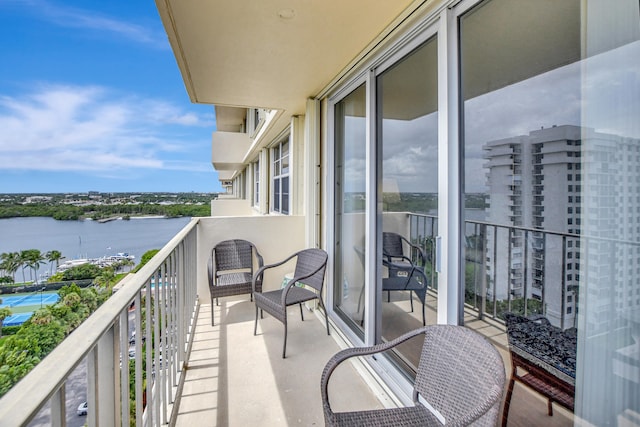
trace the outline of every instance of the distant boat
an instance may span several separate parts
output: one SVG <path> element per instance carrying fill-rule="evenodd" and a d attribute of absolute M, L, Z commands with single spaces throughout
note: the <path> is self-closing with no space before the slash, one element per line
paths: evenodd
<path fill-rule="evenodd" d="M 63 272 L 71 268 L 79 266 L 85 264 L 91 264 L 96 265 L 100 267 L 108 267 L 119 262 L 127 260 L 133 261 L 136 257 L 125 252 L 121 252 L 114 255 L 105 256 L 98 258 L 84 258 L 74 259 L 66 261 L 59 265 L 56 271 L 59 272 Z"/>

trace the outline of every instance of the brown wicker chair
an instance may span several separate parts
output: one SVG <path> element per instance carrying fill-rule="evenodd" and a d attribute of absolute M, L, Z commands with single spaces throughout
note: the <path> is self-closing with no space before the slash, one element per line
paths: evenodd
<path fill-rule="evenodd" d="M 497 350 L 481 335 L 462 326 L 444 325 L 431 325 L 409 332 L 389 342 L 369 347 L 357 347 L 340 351 L 326 364 L 321 379 L 321 394 L 326 426 L 442 426 L 445 420 L 447 426 L 495 426 L 499 415 L 505 380 L 505 370 L 503 361 Z M 334 412 L 331 408 L 328 395 L 328 385 L 331 374 L 340 363 L 352 357 L 369 355 L 388 350 L 420 334 L 424 334 L 424 342 L 416 376 L 413 393 L 414 406 L 386 409 L 351 412 Z"/>
<path fill-rule="evenodd" d="M 219 297 L 223 297 L 249 293 L 253 297 L 253 282 L 254 262 L 259 268 L 263 266 L 263 259 L 254 245 L 249 241 L 238 239 L 221 241 L 212 249 L 208 264 L 208 276 L 211 300 L 212 327 L 214 323 L 214 297 L 217 305 Z M 255 288 L 261 291 L 261 281 L 255 284 Z"/>
<path fill-rule="evenodd" d="M 327 253 L 320 249 L 307 249 L 298 252 L 277 263 L 264 266 L 258 270 L 254 279 L 254 292 L 256 308 L 256 315 L 254 329 L 254 336 L 257 332 L 258 312 L 266 311 L 284 324 L 284 340 L 282 356 L 285 359 L 287 338 L 287 307 L 298 304 L 300 308 L 300 313 L 303 321 L 302 302 L 318 299 L 320 305 L 325 312 L 325 317 L 327 332 L 329 334 L 328 318 L 322 298 L 322 291 L 327 260 Z M 284 288 L 267 292 L 262 292 L 258 285 L 262 283 L 264 271 L 284 264 L 296 256 L 296 265 L 293 277 Z M 302 283 L 306 286 L 296 286 Z"/>

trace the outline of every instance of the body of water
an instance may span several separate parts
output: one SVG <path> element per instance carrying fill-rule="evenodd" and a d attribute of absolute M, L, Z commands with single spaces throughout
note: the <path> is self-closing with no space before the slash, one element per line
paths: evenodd
<path fill-rule="evenodd" d="M 66 260 L 81 258 L 96 258 L 123 252 L 135 256 L 134 263 L 139 263 L 142 255 L 147 251 L 153 249 L 160 249 L 189 222 L 191 218 L 143 218 L 127 220 L 115 220 L 104 223 L 89 220 L 81 221 L 61 221 L 43 217 L 0 219 L 0 253 L 17 252 L 30 249 L 39 249 L 43 254 L 52 250 L 60 251 Z M 52 269 L 48 262 L 40 267 L 39 275 L 49 273 Z M 23 272 L 19 269 L 16 273 L 16 280 L 21 281 Z M 25 269 L 26 279 L 29 280 L 29 269 Z"/>

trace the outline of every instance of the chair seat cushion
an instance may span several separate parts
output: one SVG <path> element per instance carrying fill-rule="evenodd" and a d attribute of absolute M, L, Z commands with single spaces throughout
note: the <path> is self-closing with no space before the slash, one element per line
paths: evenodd
<path fill-rule="evenodd" d="M 316 293 L 305 288 L 296 286 L 292 286 L 287 295 L 286 305 L 288 306 L 315 299 L 319 296 Z M 282 293 L 285 289 L 279 289 L 273 291 L 265 292 L 256 295 L 256 302 L 261 301 L 268 301 L 268 305 L 280 306 L 281 304 Z"/>
<path fill-rule="evenodd" d="M 252 274 L 245 272 L 236 272 L 232 273 L 223 274 L 219 275 L 216 282 L 216 286 L 223 286 L 238 285 L 247 284 L 251 285 L 252 281 Z"/>
<path fill-rule="evenodd" d="M 415 406 L 389 409 L 372 410 L 368 411 L 348 412 L 334 413 L 334 422 L 329 423 L 329 425 L 336 426 L 361 426 L 374 427 L 391 426 L 395 427 L 422 426 L 440 426 L 444 425 L 430 412 L 423 406 L 419 404 Z"/>

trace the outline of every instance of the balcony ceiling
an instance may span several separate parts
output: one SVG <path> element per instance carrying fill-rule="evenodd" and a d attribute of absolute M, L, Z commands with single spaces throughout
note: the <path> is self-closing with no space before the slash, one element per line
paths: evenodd
<path fill-rule="evenodd" d="M 283 110 L 283 119 L 305 112 L 305 99 L 316 95 L 413 3 L 419 5 L 425 1 L 405 0 L 324 0 L 320 1 L 302 0 L 211 0 L 207 1 L 185 0 L 155 0 L 192 102 L 212 104 L 220 106 L 255 107 Z"/>

